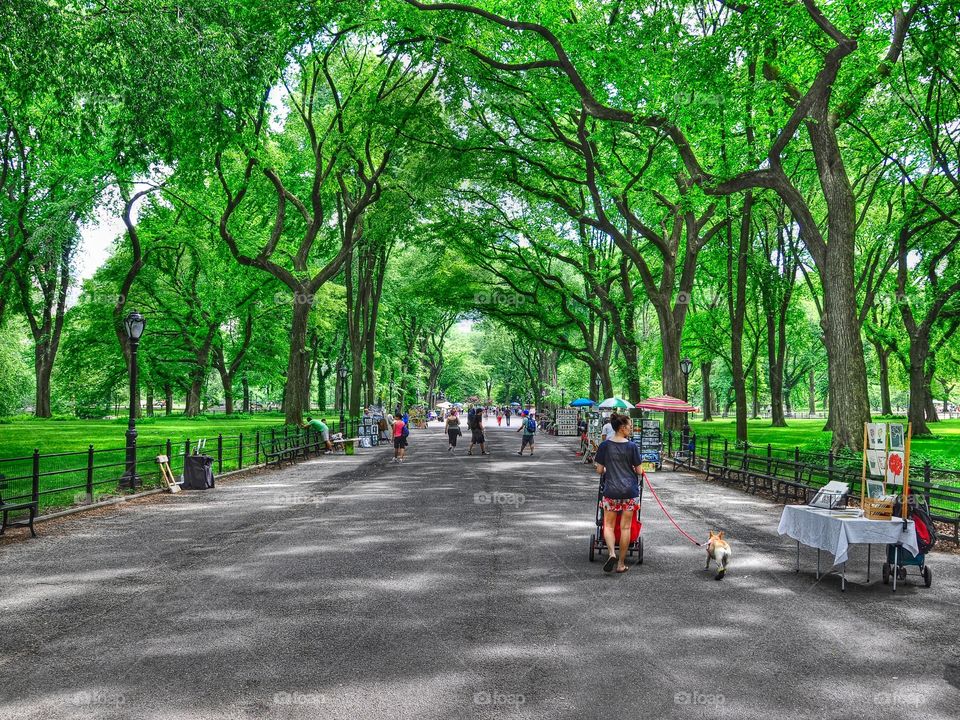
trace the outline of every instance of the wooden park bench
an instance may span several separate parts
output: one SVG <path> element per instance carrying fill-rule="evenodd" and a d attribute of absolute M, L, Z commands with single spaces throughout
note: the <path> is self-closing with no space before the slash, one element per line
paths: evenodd
<path fill-rule="evenodd" d="M 0 517 L 0 535 L 2 535 L 7 527 L 28 527 L 32 537 L 36 537 L 36 533 L 34 527 L 34 523 L 38 510 L 38 501 L 32 500 L 9 502 L 3 500 L 2 491 L 6 490 L 7 485 L 4 481 L 4 476 L 0 474 Z M 27 511 L 27 517 L 10 521 L 8 517 L 9 513 L 21 513 Z"/>

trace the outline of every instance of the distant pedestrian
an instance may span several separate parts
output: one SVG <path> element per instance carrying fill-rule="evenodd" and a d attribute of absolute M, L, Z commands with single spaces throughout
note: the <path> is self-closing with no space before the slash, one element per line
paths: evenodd
<path fill-rule="evenodd" d="M 612 423 L 613 415 L 612 415 L 603 426 L 601 432 L 602 438 L 601 442 L 607 440 L 613 440 L 617 433 Z"/>
<path fill-rule="evenodd" d="M 328 454 L 333 451 L 333 447 L 330 438 L 330 432 L 325 420 L 316 420 L 309 416 L 306 419 L 306 424 L 302 427 L 306 428 L 308 427 L 314 429 L 321 437 L 325 446 L 324 454 Z"/>
<path fill-rule="evenodd" d="M 506 424 L 508 427 L 512 424 L 511 423 L 512 408 L 508 407 L 506 407 L 504 412 L 506 420 Z"/>
<path fill-rule="evenodd" d="M 503 416 L 502 409 L 498 407 L 496 413 L 496 417 L 498 426 L 499 428 L 502 424 Z"/>
<path fill-rule="evenodd" d="M 407 440 L 409 433 L 408 427 L 406 423 L 403 419 L 395 419 L 393 427 L 394 451 L 393 462 L 402 463 L 405 457 L 407 444 Z"/>
<path fill-rule="evenodd" d="M 534 439 L 536 431 L 536 421 L 526 410 L 522 412 L 521 421 L 521 426 L 517 432 L 522 432 L 522 440 L 521 447 L 517 454 L 523 456 L 523 451 L 529 444 L 531 457 L 534 451 Z"/>
<path fill-rule="evenodd" d="M 474 446 L 479 445 L 483 455 L 489 454 L 485 448 L 485 436 L 483 426 L 483 412 L 477 412 L 474 416 L 471 428 L 471 444 L 467 454 L 472 456 Z"/>
<path fill-rule="evenodd" d="M 460 422 L 456 412 L 452 412 L 447 418 L 445 422 L 445 430 L 448 436 L 449 445 L 448 448 L 448 453 L 453 453 L 457 445 L 458 438 L 462 435 L 462 430 L 460 426 Z"/>

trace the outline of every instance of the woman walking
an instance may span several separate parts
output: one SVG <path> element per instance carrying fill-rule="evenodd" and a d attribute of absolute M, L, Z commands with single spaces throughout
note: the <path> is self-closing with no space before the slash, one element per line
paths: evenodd
<path fill-rule="evenodd" d="M 448 450 L 449 453 L 453 453 L 457 445 L 457 441 L 460 436 L 462 436 L 462 431 L 460 427 L 460 422 L 456 412 L 452 411 L 445 421 L 445 430 L 447 434 L 449 443 Z"/>
<path fill-rule="evenodd" d="M 632 433 L 632 420 L 627 416 L 614 413 L 609 420 L 615 432 L 613 437 L 600 443 L 595 459 L 596 469 L 603 479 L 603 495 L 601 503 L 603 510 L 603 532 L 609 555 L 602 569 L 608 573 L 616 567 L 616 573 L 624 573 L 629 569 L 625 564 L 630 542 L 632 519 L 640 504 L 639 475 L 641 471 L 641 454 L 638 446 L 629 439 Z M 615 529 L 618 523 L 620 530 L 619 548 L 616 547 Z"/>

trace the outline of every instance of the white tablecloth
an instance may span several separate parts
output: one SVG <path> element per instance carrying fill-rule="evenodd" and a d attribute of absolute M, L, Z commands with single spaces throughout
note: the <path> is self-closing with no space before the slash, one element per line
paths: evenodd
<path fill-rule="evenodd" d="M 914 522 L 908 520 L 905 529 L 902 519 L 895 518 L 888 520 L 871 520 L 863 518 L 843 518 L 832 515 L 831 511 L 807 506 L 787 505 L 783 510 L 778 529 L 779 535 L 787 535 L 803 544 L 830 552 L 834 557 L 834 566 L 846 562 L 848 555 L 848 547 L 852 544 L 899 544 L 916 556 L 918 552 Z"/>

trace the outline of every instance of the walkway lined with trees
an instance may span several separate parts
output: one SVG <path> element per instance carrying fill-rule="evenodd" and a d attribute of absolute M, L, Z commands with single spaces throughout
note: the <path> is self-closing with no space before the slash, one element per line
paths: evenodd
<path fill-rule="evenodd" d="M 750 418 L 767 408 L 776 427 L 795 409 L 825 413 L 834 448 L 856 449 L 869 415 L 905 405 L 916 436 L 930 435 L 958 385 L 958 94 L 955 8 L 948 2 L 846 5 L 805 0 L 787 14 L 774 2 L 542 3 L 461 4 L 397 0 L 309 5 L 232 0 L 172 7 L 140 0 L 86 4 L 16 0 L 0 9 L 5 34 L 0 68 L 0 413 L 103 415 L 125 389 L 130 349 L 121 321 L 134 308 L 147 317 L 136 406 L 148 415 L 181 406 L 188 417 L 220 404 L 228 413 L 274 402 L 294 424 L 312 408 L 341 407 L 353 418 L 371 404 L 434 404 L 441 393 L 555 404 L 562 390 L 595 395 L 689 394 L 709 415 L 732 414 L 743 442 Z M 112 253 L 93 276 L 78 282 L 76 264 L 89 249 L 91 226 L 123 222 Z M 466 343 L 460 329 L 470 321 L 481 339 Z M 688 380 L 679 368 L 685 356 L 698 368 Z"/>
<path fill-rule="evenodd" d="M 222 485 L 214 492 L 177 495 L 81 521 L 83 531 L 44 529 L 42 540 L 4 547 L 0 635 L 21 640 L 8 648 L 0 715 L 55 720 L 86 712 L 98 717 L 185 716 L 203 717 L 470 718 L 515 715 L 529 718 L 686 717 L 698 710 L 744 718 L 805 718 L 817 715 L 912 718 L 919 707 L 930 720 L 953 718 L 958 682 L 955 647 L 958 556 L 936 553 L 935 587 L 901 586 L 895 595 L 875 578 L 869 588 L 852 584 L 841 598 L 837 575 L 814 581 L 815 553 L 804 550 L 802 573 L 794 574 L 794 546 L 774 533 L 780 506 L 681 474 L 663 473 L 650 477 L 680 524 L 698 536 L 721 526 L 734 538 L 734 560 L 723 584 L 703 569 L 703 551 L 689 545 L 650 501 L 644 509 L 645 562 L 619 577 L 586 559 L 596 504 L 596 475 L 573 458 L 572 441 L 538 437 L 536 456 L 517 458 L 518 434 L 492 424 L 487 431 L 492 456 L 449 456 L 441 429 L 413 430 L 408 463 L 393 466 L 387 450 L 370 450 L 336 464 L 320 460 Z M 862 582 L 866 550 L 852 556 L 847 581 Z M 623 672 L 611 690 L 611 658 L 620 658 Z M 910 680 L 890 688 L 893 676 Z"/>

